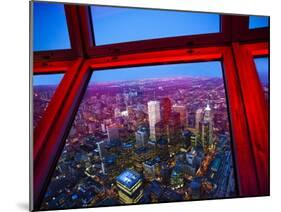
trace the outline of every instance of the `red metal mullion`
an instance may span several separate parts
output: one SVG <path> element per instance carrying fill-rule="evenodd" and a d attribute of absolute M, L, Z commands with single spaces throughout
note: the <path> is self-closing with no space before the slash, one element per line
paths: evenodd
<path fill-rule="evenodd" d="M 269 55 L 269 43 L 267 42 L 260 42 L 258 43 L 253 43 L 243 44 L 243 48 L 247 49 L 251 54 L 252 55 L 254 56 L 252 57 L 265 56 Z"/>
<path fill-rule="evenodd" d="M 53 61 L 68 60 L 72 60 L 76 58 L 76 57 L 72 49 L 67 49 L 63 50 L 59 50 L 45 51 L 41 51 L 33 52 L 33 56 L 34 62 L 48 62 Z"/>
<path fill-rule="evenodd" d="M 237 73 L 233 55 L 230 47 L 225 48 L 224 54 L 224 58 L 223 63 L 227 89 L 229 104 L 230 113 L 230 117 L 231 121 L 234 146 L 235 160 L 236 169 L 238 177 L 239 195 L 242 196 L 254 196 L 259 195 L 258 183 L 257 178 L 256 169 L 254 161 L 254 156 L 251 147 L 250 137 L 248 131 L 245 112 L 243 106 L 243 101 L 242 94 L 240 89 L 240 85 Z"/>
<path fill-rule="evenodd" d="M 42 139 L 44 140 L 42 144 L 43 144 L 39 151 L 40 151 L 34 159 L 34 180 L 33 178 L 34 191 L 33 195 L 34 201 L 34 205 L 35 209 L 39 209 L 41 202 L 43 198 L 56 165 L 58 159 L 65 143 L 66 134 L 71 125 L 71 121 L 75 114 L 75 110 L 78 106 L 79 101 L 79 97 L 83 94 L 83 89 L 87 83 L 90 76 L 87 65 L 80 66 L 82 61 L 79 59 L 80 63 L 71 67 L 77 71 L 71 71 L 71 76 L 67 80 L 72 83 L 69 85 L 66 81 L 64 86 L 65 90 L 61 91 L 64 97 L 63 104 L 60 104 L 56 115 L 56 119 L 50 122 L 52 127 Z M 37 144 L 35 142 L 35 147 Z"/>
<path fill-rule="evenodd" d="M 73 64 L 73 61 L 69 60 L 70 61 L 62 61 L 44 62 L 35 62 L 33 65 L 33 74 L 44 74 L 59 73 L 63 72 L 64 73 L 68 71 L 70 66 Z"/>
<path fill-rule="evenodd" d="M 81 40 L 80 23 L 78 17 L 77 6 L 73 5 L 66 5 L 68 4 L 64 5 L 65 10 L 65 14 L 67 22 L 69 36 L 71 45 L 71 49 L 54 50 L 48 51 L 38 51 L 33 53 L 34 55 L 34 61 L 36 62 L 40 62 L 64 60 L 70 60 L 78 58 L 76 57 L 80 57 L 83 55 L 82 38 Z"/>
<path fill-rule="evenodd" d="M 193 62 L 218 60 L 222 57 L 221 48 L 219 47 L 207 47 L 205 48 L 190 48 L 173 50 L 159 51 L 149 52 L 145 53 L 131 54 L 121 55 L 117 57 L 113 57 L 93 58 L 88 60 L 91 68 L 96 69 L 103 69 L 121 67 L 135 66 L 152 65 L 159 64 L 176 63 Z"/>
<path fill-rule="evenodd" d="M 50 103 L 47 108 L 47 109 L 44 114 L 43 117 L 36 128 L 34 132 L 34 143 L 33 156 L 35 161 L 41 148 L 43 147 L 46 142 L 48 142 L 46 138 L 52 128 L 52 124 L 56 118 L 56 117 L 65 98 L 66 94 L 69 89 L 69 88 L 75 79 L 74 77 L 76 73 L 76 69 L 80 66 L 82 60 L 80 59 L 79 59 L 74 62 L 71 63 L 73 63 L 72 67 L 68 67 L 70 70 L 66 72 L 63 78 L 55 92 Z M 56 70 L 58 71 L 60 70 L 60 66 L 58 66 Z"/>
<path fill-rule="evenodd" d="M 264 28 L 252 29 L 250 31 L 249 26 L 249 16 L 244 15 L 242 16 L 233 16 L 232 21 L 232 41 L 234 42 L 238 41 L 243 42 L 241 41 L 252 42 L 250 41 L 254 42 L 263 41 L 269 40 L 269 27 Z"/>
<path fill-rule="evenodd" d="M 268 164 L 269 155 L 268 138 L 269 134 L 267 102 L 265 98 L 255 66 L 253 59 L 253 57 L 249 51 L 238 43 L 234 43 L 233 46 L 235 56 L 238 69 L 239 80 L 241 81 L 241 86 L 244 103 L 246 114 L 247 121 L 249 126 L 249 130 L 251 139 L 251 145 L 253 150 L 258 179 L 260 191 L 260 195 L 269 195 L 269 162 Z"/>
<path fill-rule="evenodd" d="M 78 10 L 76 5 L 64 5 L 65 9 L 65 13 L 67 21 L 68 28 L 71 45 L 72 49 L 75 53 L 76 56 L 79 57 L 83 56 L 83 47 L 82 43 L 83 43 L 81 35 L 80 24 L 81 24 L 78 17 Z"/>
<path fill-rule="evenodd" d="M 92 20 L 89 9 L 89 6 L 78 6 L 79 22 L 80 20 L 82 34 L 82 38 L 85 52 L 88 57 L 90 49 L 94 47 L 95 46 L 93 29 L 92 22 Z"/>
<path fill-rule="evenodd" d="M 233 15 L 232 18 L 232 25 L 231 23 L 232 31 L 232 41 L 236 41 L 241 40 L 246 33 L 247 35 L 248 29 L 248 16 L 241 16 Z"/>
<path fill-rule="evenodd" d="M 223 35 L 225 42 L 231 41 L 232 25 L 232 21 L 233 15 L 228 15 L 224 14 L 226 15 L 221 15 L 221 31 Z"/>

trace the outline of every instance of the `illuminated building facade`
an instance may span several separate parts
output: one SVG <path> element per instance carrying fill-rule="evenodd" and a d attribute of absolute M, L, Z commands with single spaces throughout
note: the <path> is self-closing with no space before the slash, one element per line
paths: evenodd
<path fill-rule="evenodd" d="M 127 204 L 131 204 L 138 203 L 143 196 L 143 189 L 142 185 L 143 181 L 139 173 L 133 170 L 128 169 L 124 171 L 123 171 L 120 175 L 116 177 L 116 183 L 117 185 L 119 198 L 120 202 Z"/>
<path fill-rule="evenodd" d="M 188 125 L 188 119 L 187 110 L 186 106 L 182 105 L 173 105 L 172 108 L 173 111 L 179 113 L 180 115 L 180 124 L 183 129 Z"/>
<path fill-rule="evenodd" d="M 152 140 L 156 140 L 156 134 L 155 125 L 161 120 L 160 107 L 160 102 L 158 101 L 150 101 L 146 104 L 148 104 L 148 113 L 149 119 L 150 135 L 150 139 Z"/>

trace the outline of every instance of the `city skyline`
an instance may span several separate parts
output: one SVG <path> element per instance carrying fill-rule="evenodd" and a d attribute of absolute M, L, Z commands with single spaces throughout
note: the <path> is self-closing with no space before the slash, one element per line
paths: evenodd
<path fill-rule="evenodd" d="M 160 203 L 268 195 L 268 137 L 268 104 L 269 96 L 269 16 L 261 16 L 139 8 L 43 2 L 30 3 L 31 18 L 30 22 L 33 54 L 33 74 L 31 79 L 32 91 L 31 121 L 34 141 L 32 204 L 31 209 L 40 210 L 67 209 L 137 204 Z M 178 63 L 174 63 L 170 53 L 164 56 L 165 51 L 179 51 Z M 149 59 L 145 62 L 137 56 L 139 52 Z M 93 69 L 97 61 L 99 69 Z M 165 62 L 158 56 L 167 57 Z M 119 58 L 125 55 L 120 64 Z M 116 64 L 110 63 L 117 58 Z M 246 54 L 250 57 L 241 57 Z"/>
<path fill-rule="evenodd" d="M 82 100 L 50 184 L 41 209 L 62 208 L 92 206 L 128 204 L 213 198 L 235 196 L 236 192 L 227 107 L 224 88 L 223 78 L 203 78 L 194 76 L 193 78 L 179 77 L 169 81 L 156 80 L 138 81 L 131 83 L 95 85 L 89 84 Z M 47 85 L 37 89 L 48 89 Z M 195 72 L 200 75 L 200 71 Z"/>

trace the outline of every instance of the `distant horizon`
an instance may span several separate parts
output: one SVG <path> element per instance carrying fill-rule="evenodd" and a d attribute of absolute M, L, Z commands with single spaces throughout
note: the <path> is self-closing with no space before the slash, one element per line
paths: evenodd
<path fill-rule="evenodd" d="M 212 62 L 207 62 L 185 63 L 177 64 L 157 65 L 136 67 L 122 68 L 101 70 L 97 71 L 93 71 L 89 84 L 101 82 L 135 81 L 136 80 L 158 79 L 182 77 L 218 77 L 222 78 L 223 74 L 222 71 L 221 61 L 210 61 Z"/>
<path fill-rule="evenodd" d="M 111 81 L 95 82 L 91 81 L 90 80 L 89 85 L 93 85 L 108 84 L 113 84 L 125 82 L 130 82 L 147 81 L 145 80 L 150 81 L 162 80 L 174 79 L 172 80 L 177 79 L 185 78 L 200 79 L 222 79 L 222 77 L 212 77 L 196 76 L 182 76 L 184 77 L 179 77 L 163 78 L 147 78 L 141 79 L 129 80 Z"/>
<path fill-rule="evenodd" d="M 150 81 L 162 80 L 175 79 L 187 78 L 198 79 L 222 79 L 222 77 L 209 77 L 199 76 L 201 77 L 193 76 L 184 76 L 182 77 L 161 78 L 149 78 L 141 79 L 131 80 L 113 81 L 94 82 L 90 81 L 88 85 L 94 85 L 111 84 L 115 84 L 125 82 L 130 82 L 147 81 L 145 80 Z M 45 84 L 34 84 L 33 86 L 37 87 L 40 86 L 58 86 L 58 84 L 57 83 L 47 84 L 43 83 Z"/>
<path fill-rule="evenodd" d="M 97 71 L 93 71 L 89 84 L 93 84 L 111 82 L 134 81 L 140 80 L 159 79 L 171 78 L 184 77 L 206 77 L 215 78 L 213 77 L 222 78 L 223 76 L 221 62 L 219 61 L 212 61 L 210 62 L 205 62 L 185 63 L 177 64 L 157 65 L 136 67 L 109 69 L 101 70 Z M 64 74 L 50 74 L 48 75 L 37 75 L 33 77 L 33 86 L 42 85 L 50 85 L 59 84 Z"/>

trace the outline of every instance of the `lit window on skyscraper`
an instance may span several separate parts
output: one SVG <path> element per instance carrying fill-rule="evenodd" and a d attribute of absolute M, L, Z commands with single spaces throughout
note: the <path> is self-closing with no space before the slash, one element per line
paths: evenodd
<path fill-rule="evenodd" d="M 159 202 L 168 202 L 186 200 L 232 197 L 236 196 L 236 189 L 235 172 L 232 157 L 232 143 L 222 67 L 220 62 L 203 62 L 197 63 L 163 65 L 94 71 L 88 85 L 86 92 L 80 105 L 65 145 L 50 183 L 41 208 L 46 209 L 80 207 Z"/>

